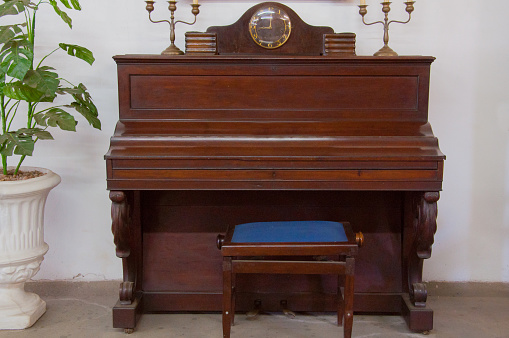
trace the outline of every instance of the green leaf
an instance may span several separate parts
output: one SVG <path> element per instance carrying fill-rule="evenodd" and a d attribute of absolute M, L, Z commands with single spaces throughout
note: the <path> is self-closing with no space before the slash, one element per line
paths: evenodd
<path fill-rule="evenodd" d="M 34 70 L 29 70 L 23 80 L 23 83 L 31 87 L 44 94 L 44 96 L 52 101 L 56 96 L 56 92 L 61 81 L 58 78 L 58 74 L 50 71 L 55 69 L 53 68 L 44 66 Z"/>
<path fill-rule="evenodd" d="M 0 155 L 8 156 L 12 156 L 14 151 L 15 145 L 15 144 L 11 142 L 7 142 L 7 137 L 2 144 L 2 136 L 4 136 L 5 135 L 1 135 L 0 138 Z"/>
<path fill-rule="evenodd" d="M 91 97 L 84 85 L 80 83 L 79 85 L 73 88 L 61 88 L 62 92 L 66 92 L 71 94 L 76 101 L 67 106 L 73 108 L 85 117 L 88 122 L 95 128 L 101 130 L 101 123 L 98 117 L 98 112 L 97 108 L 93 102 Z"/>
<path fill-rule="evenodd" d="M 21 24 L 0 26 L 0 44 L 2 44 L 6 43 L 16 37 L 16 35 L 21 33 L 22 31 L 21 27 L 22 27 L 26 26 L 26 22 Z"/>
<path fill-rule="evenodd" d="M 15 100 L 21 100 L 29 102 L 38 102 L 43 101 L 48 102 L 44 100 L 45 94 L 30 86 L 25 84 L 20 81 L 17 81 L 12 83 L 7 83 L 3 89 L 3 94 L 8 97 Z"/>
<path fill-rule="evenodd" d="M 22 80 L 26 74 L 31 67 L 32 63 L 33 56 L 32 49 L 30 44 L 27 40 L 23 39 L 18 39 L 12 40 L 4 44 L 0 58 L 1 62 L 0 66 L 5 73 L 12 77 Z"/>
<path fill-rule="evenodd" d="M 64 12 L 59 8 L 57 3 L 56 0 L 49 0 L 49 2 L 52 6 L 57 14 L 58 15 L 59 15 L 64 22 L 68 24 L 71 29 L 72 27 L 72 19 Z"/>
<path fill-rule="evenodd" d="M 15 131 L 6 133 L 0 136 L 0 142 L 2 145 L 2 150 L 0 153 L 7 156 L 12 156 L 13 154 L 31 156 L 33 152 L 35 142 L 31 136 L 19 131 Z"/>
<path fill-rule="evenodd" d="M 74 56 L 85 61 L 91 65 L 94 63 L 95 59 L 92 52 L 86 48 L 77 45 L 61 43 L 59 45 L 61 49 L 62 49 L 68 53 L 68 55 Z"/>
<path fill-rule="evenodd" d="M 15 33 L 10 26 L 1 26 L 0 29 L 0 44 L 3 44 L 14 38 L 16 34 Z"/>
<path fill-rule="evenodd" d="M 34 10 L 38 10 L 38 4 L 36 4 L 31 2 L 27 5 L 25 6 L 27 7 Z"/>
<path fill-rule="evenodd" d="M 22 128 L 17 131 L 17 132 L 23 134 L 21 135 L 30 136 L 34 136 L 40 139 L 49 140 L 53 140 L 53 138 L 51 134 L 47 131 L 40 128 Z"/>
<path fill-rule="evenodd" d="M 60 0 L 61 3 L 65 5 L 64 6 L 70 9 L 72 9 L 71 5 L 70 5 L 68 0 Z"/>
<path fill-rule="evenodd" d="M 71 4 L 73 5 L 74 9 L 79 11 L 80 9 L 81 11 L 81 6 L 78 0 L 71 0 Z"/>
<path fill-rule="evenodd" d="M 3 95 L 3 90 L 6 84 L 5 83 L 6 79 L 5 72 L 4 74 L 1 70 L 0 72 L 0 95 Z"/>
<path fill-rule="evenodd" d="M 39 125 L 44 126 L 58 127 L 63 130 L 72 131 L 76 131 L 76 125 L 77 123 L 74 117 L 64 110 L 60 108 L 55 107 L 43 113 L 38 113 L 34 115 L 35 120 Z"/>
<path fill-rule="evenodd" d="M 5 2 L 6 3 L 0 5 L 0 17 L 7 15 L 16 15 L 19 13 L 24 11 L 24 6 L 28 6 L 30 2 L 30 0 L 4 0 Z"/>

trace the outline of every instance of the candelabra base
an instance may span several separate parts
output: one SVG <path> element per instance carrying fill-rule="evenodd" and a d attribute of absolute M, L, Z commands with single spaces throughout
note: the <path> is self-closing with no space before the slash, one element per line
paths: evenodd
<path fill-rule="evenodd" d="M 177 46 L 173 44 L 171 45 L 160 54 L 165 55 L 182 55 L 185 53 L 177 47 L 175 47 Z"/>
<path fill-rule="evenodd" d="M 384 45 L 381 49 L 374 54 L 374 56 L 398 56 L 398 54 L 391 48 L 387 45 Z"/>

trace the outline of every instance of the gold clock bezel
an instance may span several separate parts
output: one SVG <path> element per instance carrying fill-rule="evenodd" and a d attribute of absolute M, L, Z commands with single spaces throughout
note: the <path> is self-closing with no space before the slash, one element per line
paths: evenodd
<path fill-rule="evenodd" d="M 266 7 L 261 8 L 255 13 L 254 13 L 249 22 L 249 31 L 252 38 L 256 44 L 264 48 L 269 49 L 275 49 L 280 47 L 287 42 L 290 36 L 291 32 L 291 21 L 289 16 L 285 10 L 278 6 L 271 5 Z M 270 12 L 269 11 L 278 16 L 278 19 L 285 21 L 285 29 L 283 33 L 279 38 L 275 40 L 265 41 L 260 38 L 257 30 L 260 16 L 265 13 Z"/>

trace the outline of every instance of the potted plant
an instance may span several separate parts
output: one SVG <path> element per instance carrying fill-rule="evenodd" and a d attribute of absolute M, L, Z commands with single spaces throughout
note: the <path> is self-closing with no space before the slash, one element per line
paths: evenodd
<path fill-rule="evenodd" d="M 40 140 L 48 140 L 53 138 L 48 129 L 54 127 L 75 132 L 77 123 L 72 113 L 80 113 L 94 128 L 101 129 L 97 110 L 86 87 L 81 83 L 75 85 L 59 76 L 54 68 L 46 64 L 52 54 L 61 51 L 92 64 L 94 60 L 93 54 L 86 48 L 71 44 L 60 43 L 58 47 L 47 55 L 37 55 L 35 42 L 37 12 L 43 8 L 53 11 L 72 29 L 72 22 L 65 10 L 81 10 L 79 0 L 43 0 L 34 2 L 30 0 L 2 0 L 0 6 L 0 103 L 1 126 L 0 135 L 0 151 L 2 166 L 0 177 L 0 329 L 21 329 L 31 326 L 45 312 L 46 304 L 36 294 L 24 292 L 24 283 L 37 272 L 49 245 L 44 242 L 43 213 L 46 198 L 50 190 L 60 182 L 60 177 L 48 169 L 21 167 L 25 157 L 33 154 L 35 144 Z M 9 168 L 8 160 L 16 156 L 17 164 Z M 59 97 L 68 98 L 70 102 L 63 104 Z"/>

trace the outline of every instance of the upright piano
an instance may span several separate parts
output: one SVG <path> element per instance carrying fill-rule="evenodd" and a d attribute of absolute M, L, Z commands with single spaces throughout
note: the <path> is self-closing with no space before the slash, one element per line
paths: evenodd
<path fill-rule="evenodd" d="M 444 157 L 428 121 L 428 98 L 431 56 L 370 57 L 326 49 L 328 38 L 337 36 L 331 28 L 307 26 L 290 8 L 280 4 L 292 21 L 292 35 L 284 45 L 275 49 L 262 48 L 253 42 L 246 27 L 262 4 L 249 9 L 234 25 L 208 28 L 206 44 L 183 56 L 147 55 L 125 55 L 113 57 L 118 65 L 119 120 L 106 157 L 107 185 L 112 203 L 112 228 L 117 255 L 123 262 L 123 281 L 120 286 L 119 299 L 113 310 L 113 326 L 131 331 L 141 313 L 192 311 L 221 311 L 222 274 L 221 255 L 215 244 L 216 235 L 226 231 L 227 226 L 245 222 L 307 220 L 349 221 L 355 230 L 364 232 L 365 244 L 356 260 L 355 312 L 402 314 L 413 332 L 433 329 L 433 312 L 426 303 L 427 291 L 422 279 L 423 260 L 430 257 L 436 229 L 437 203 L 442 185 Z M 237 311 L 250 311 L 256 301 L 261 301 L 264 310 L 277 311 L 283 299 L 293 311 L 334 311 L 336 280 L 327 276 L 297 276 L 245 275 L 237 281 Z"/>

